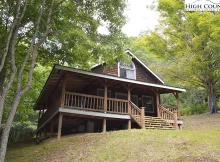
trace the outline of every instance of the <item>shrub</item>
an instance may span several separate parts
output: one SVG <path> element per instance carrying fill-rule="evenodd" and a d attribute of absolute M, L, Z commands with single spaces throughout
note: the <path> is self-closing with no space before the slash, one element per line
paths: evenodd
<path fill-rule="evenodd" d="M 181 110 L 181 115 L 184 116 L 196 114 L 200 114 L 204 113 L 208 111 L 208 107 L 207 103 L 203 104 L 198 104 L 191 107 L 183 107 Z"/>
<path fill-rule="evenodd" d="M 181 115 L 184 116 L 191 115 L 192 113 L 192 109 L 188 107 L 185 107 L 181 109 Z"/>
<path fill-rule="evenodd" d="M 14 122 L 11 128 L 10 134 L 9 137 L 9 141 L 11 142 L 20 140 L 24 140 L 35 136 L 35 132 L 37 127 L 35 123 L 29 122 Z"/>

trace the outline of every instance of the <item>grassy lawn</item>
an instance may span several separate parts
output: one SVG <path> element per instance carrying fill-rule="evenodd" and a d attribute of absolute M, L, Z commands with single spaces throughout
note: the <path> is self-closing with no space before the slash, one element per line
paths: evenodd
<path fill-rule="evenodd" d="M 48 162 L 94 161 L 129 161 L 133 162 L 140 161 L 156 162 L 160 161 L 189 162 L 187 161 L 203 162 L 214 162 L 220 161 L 220 114 L 212 115 L 205 114 L 201 115 L 197 115 L 184 117 L 184 131 L 151 130 L 137 129 L 109 132 L 104 134 L 102 133 L 93 133 L 73 135 L 62 137 L 61 141 L 57 141 L 56 138 L 50 139 L 45 141 L 39 145 L 35 145 L 32 141 L 18 142 L 10 144 L 7 152 L 6 161 L 11 162 L 17 162 L 22 161 L 27 162 L 44 161 Z"/>

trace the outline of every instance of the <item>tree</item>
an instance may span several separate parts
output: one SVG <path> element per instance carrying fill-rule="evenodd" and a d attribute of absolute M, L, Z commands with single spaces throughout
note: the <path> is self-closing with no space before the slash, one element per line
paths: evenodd
<path fill-rule="evenodd" d="M 151 31 L 144 35 L 139 39 L 139 43 L 145 46 L 150 52 L 167 60 L 163 66 L 170 78 L 175 79 L 179 79 L 180 82 L 186 84 L 192 84 L 197 87 L 201 87 L 205 89 L 208 97 L 208 108 L 211 113 L 216 113 L 218 109 L 216 98 L 216 89 L 219 82 L 220 73 L 220 33 L 219 35 L 220 27 L 220 16 L 219 12 L 190 12 L 184 11 L 184 5 L 183 1 L 175 0 L 159 0 L 157 6 L 153 8 L 160 13 L 160 23 L 155 31 Z"/>
<path fill-rule="evenodd" d="M 73 1 L 67 0 L 41 0 L 37 1 L 19 0 L 0 1 L 0 39 L 1 43 L 0 52 L 0 127 L 2 131 L 0 134 L 0 161 L 4 161 L 10 129 L 19 104 L 23 97 L 31 87 L 34 70 L 36 63 L 46 64 L 61 63 L 77 67 L 81 65 L 85 67 L 92 61 L 97 60 L 101 61 L 112 62 L 123 57 L 123 43 L 126 37 L 122 34 L 121 29 L 125 22 L 123 11 L 126 5 L 124 1 L 118 0 L 89 0 L 83 1 L 77 0 Z M 6 107 L 6 101 L 9 112 L 3 127 L 2 118 L 3 111 Z M 108 34 L 102 34 L 97 31 L 100 26 L 107 27 Z M 8 96 L 10 92 L 10 98 Z"/>

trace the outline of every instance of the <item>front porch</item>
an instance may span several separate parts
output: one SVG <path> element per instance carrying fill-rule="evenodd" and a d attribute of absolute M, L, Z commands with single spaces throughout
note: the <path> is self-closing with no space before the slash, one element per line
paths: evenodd
<path fill-rule="evenodd" d="M 56 101 L 45 113 L 44 110 L 39 111 L 39 116 L 38 129 L 37 131 L 39 135 L 43 133 L 45 134 L 50 132 L 50 134 L 57 133 L 58 139 L 60 139 L 62 130 L 72 130 L 67 132 L 71 133 L 80 132 L 105 132 L 109 130 L 125 129 L 138 128 L 153 128 L 152 125 L 156 126 L 149 122 L 149 116 L 145 116 L 144 107 L 138 108 L 135 104 L 128 100 L 96 96 L 92 95 L 69 92 L 65 92 Z M 159 104 L 158 107 L 159 111 L 159 115 L 154 118 L 160 117 L 157 119 L 167 123 L 167 126 L 170 128 L 178 129 L 177 107 L 164 107 Z M 91 126 L 94 128 L 89 128 L 89 123 L 97 126 Z M 107 123 L 113 126 L 107 126 Z M 116 121 L 115 123 L 110 121 Z"/>

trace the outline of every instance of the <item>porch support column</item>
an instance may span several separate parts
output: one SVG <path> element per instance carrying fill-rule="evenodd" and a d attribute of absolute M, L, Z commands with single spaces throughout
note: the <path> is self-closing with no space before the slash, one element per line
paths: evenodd
<path fill-rule="evenodd" d="M 132 101 L 131 100 L 131 89 L 129 84 L 127 89 L 128 91 L 128 102 Z M 131 114 L 131 106 L 129 102 L 128 105 L 128 114 Z"/>
<path fill-rule="evenodd" d="M 58 131 L 57 136 L 58 140 L 60 140 L 61 136 L 62 125 L 62 121 L 63 115 L 61 112 L 59 115 L 58 128 L 58 129 L 57 133 Z"/>
<path fill-rule="evenodd" d="M 145 127 L 145 112 L 144 111 L 145 107 L 141 107 L 141 116 L 140 114 L 141 127 L 143 130 Z"/>
<path fill-rule="evenodd" d="M 179 93 L 176 93 L 176 97 L 177 107 L 177 116 L 179 120 L 180 118 L 180 104 L 179 97 Z"/>
<path fill-rule="evenodd" d="M 103 127 L 102 132 L 105 133 L 106 131 L 106 118 L 103 118 Z"/>
<path fill-rule="evenodd" d="M 159 107 L 160 101 L 160 95 L 158 91 L 157 90 L 156 96 L 156 100 L 157 112 L 157 116 L 160 117 L 161 116 Z"/>
<path fill-rule="evenodd" d="M 66 77 L 64 74 L 63 78 L 62 91 L 61 104 L 62 109 L 64 107 L 65 97 L 66 81 Z"/>
<path fill-rule="evenodd" d="M 173 113 L 174 117 L 174 123 L 173 127 L 176 129 L 178 129 L 178 124 L 177 115 L 177 111 L 175 109 Z"/>
<path fill-rule="evenodd" d="M 129 119 L 128 122 L 128 129 L 131 129 L 131 119 Z"/>
<path fill-rule="evenodd" d="M 105 83 L 104 90 L 104 113 L 108 112 L 107 111 L 107 85 Z"/>

